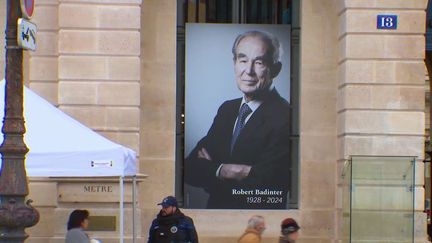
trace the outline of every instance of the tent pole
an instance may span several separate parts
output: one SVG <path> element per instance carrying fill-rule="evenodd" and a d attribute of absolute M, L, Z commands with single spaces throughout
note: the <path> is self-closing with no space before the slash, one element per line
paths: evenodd
<path fill-rule="evenodd" d="M 136 215 L 135 217 L 136 211 L 136 176 L 135 174 L 132 178 L 133 182 L 132 195 L 132 199 L 133 203 L 132 208 L 133 211 L 132 216 L 132 222 L 133 226 L 132 228 L 133 234 L 133 238 L 132 242 L 135 243 L 136 241 Z"/>
<path fill-rule="evenodd" d="M 123 206 L 124 200 L 124 189 L 123 176 L 120 176 L 119 180 L 120 194 L 120 204 L 119 202 L 120 208 L 120 217 L 119 221 L 120 225 L 120 231 L 119 229 L 120 235 L 120 243 L 124 243 L 124 204 Z"/>

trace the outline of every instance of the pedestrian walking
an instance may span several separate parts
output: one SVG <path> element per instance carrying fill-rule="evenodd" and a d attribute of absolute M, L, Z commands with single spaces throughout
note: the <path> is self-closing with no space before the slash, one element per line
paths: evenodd
<path fill-rule="evenodd" d="M 78 210 L 75 210 L 70 214 L 69 219 L 67 225 L 67 230 L 68 230 L 65 238 L 65 242 L 68 243 L 90 243 L 90 239 L 88 235 L 85 231 L 88 227 L 89 223 L 89 212 L 86 210 L 82 210 L 76 209 Z"/>
<path fill-rule="evenodd" d="M 259 215 L 254 215 L 248 220 L 248 224 L 246 229 L 242 236 L 239 238 L 238 243 L 260 243 L 261 241 L 261 236 L 265 229 L 265 224 L 264 217 Z"/>
<path fill-rule="evenodd" d="M 281 235 L 279 241 L 279 243 L 295 243 L 299 236 L 299 232 L 298 232 L 300 228 L 296 221 L 294 219 L 290 218 L 285 218 L 281 223 Z"/>

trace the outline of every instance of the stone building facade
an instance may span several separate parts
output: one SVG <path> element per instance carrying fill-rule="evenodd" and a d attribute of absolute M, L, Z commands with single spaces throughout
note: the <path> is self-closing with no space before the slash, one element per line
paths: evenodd
<path fill-rule="evenodd" d="M 415 242 L 426 242 L 426 217 L 424 213 L 423 167 L 425 132 L 425 66 L 424 62 L 425 44 L 425 11 L 428 0 L 300 0 L 300 94 L 300 145 L 299 208 L 281 211 L 183 210 L 195 220 L 201 242 L 235 242 L 244 229 L 247 220 L 253 213 L 265 216 L 268 225 L 264 236 L 265 240 L 276 242 L 279 232 L 279 223 L 284 217 L 295 217 L 301 226 L 301 243 L 317 242 L 328 243 L 342 241 L 342 173 L 344 161 L 351 155 L 417 156 L 415 192 Z M 176 23 L 177 8 L 175 0 L 36 0 L 34 22 L 39 26 L 37 52 L 25 54 L 25 84 L 65 112 L 106 137 L 138 151 L 140 172 L 149 175 L 139 185 L 139 242 L 146 242 L 147 232 L 151 221 L 158 211 L 156 204 L 165 196 L 175 193 L 176 81 Z M 116 180 L 107 179 L 87 179 L 30 178 L 30 196 L 41 213 L 41 220 L 38 225 L 27 230 L 31 236 L 27 242 L 63 242 L 66 218 L 72 208 L 87 208 L 95 215 L 117 215 L 117 195 L 81 195 L 79 189 L 84 184 L 93 183 L 117 186 Z M 384 13 L 398 15 L 399 27 L 395 30 L 376 30 L 376 15 Z M 118 226 L 115 232 L 91 232 L 95 237 L 107 242 L 117 242 Z M 5 20 L 5 0 L 0 0 L 0 23 Z M 131 217 L 130 194 L 126 197 L 126 221 Z M 131 235 L 131 224 L 126 222 L 125 234 L 129 243 Z M 0 64 L 4 64 L 4 50 L 0 50 Z M 65 199 L 62 195 L 77 191 Z"/>

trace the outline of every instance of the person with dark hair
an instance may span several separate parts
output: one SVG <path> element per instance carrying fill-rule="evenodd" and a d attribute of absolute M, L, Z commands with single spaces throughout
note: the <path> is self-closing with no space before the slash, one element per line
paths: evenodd
<path fill-rule="evenodd" d="M 275 87 L 273 81 L 281 71 L 282 65 L 280 58 L 282 50 L 279 40 L 272 35 L 262 31 L 249 31 L 237 36 L 232 47 L 235 78 L 237 87 L 243 94 L 241 98 L 225 101 L 220 107 L 206 136 L 201 139 L 185 160 L 185 182 L 192 186 L 203 188 L 209 195 L 206 208 L 217 209 L 267 208 L 276 209 L 287 208 L 290 179 L 290 103 L 280 96 Z"/>
<path fill-rule="evenodd" d="M 279 241 L 279 243 L 296 243 L 294 242 L 298 239 L 299 235 L 298 231 L 300 228 L 296 221 L 293 219 L 291 218 L 287 218 L 283 220 L 281 224 L 281 235 Z"/>
<path fill-rule="evenodd" d="M 164 198 L 162 202 L 157 205 L 162 205 L 162 208 L 157 216 L 153 221 L 150 228 L 149 233 L 148 243 L 198 243 L 198 238 L 193 221 L 191 218 L 183 214 L 177 206 L 177 202 L 176 198 L 172 196 L 167 196 L 169 197 Z"/>
<path fill-rule="evenodd" d="M 88 235 L 83 231 L 88 228 L 89 222 L 88 217 L 89 219 L 89 212 L 86 210 L 75 210 L 70 214 L 69 219 L 67 225 L 67 231 L 68 229 L 66 236 L 65 243 L 90 243 L 90 239 Z"/>

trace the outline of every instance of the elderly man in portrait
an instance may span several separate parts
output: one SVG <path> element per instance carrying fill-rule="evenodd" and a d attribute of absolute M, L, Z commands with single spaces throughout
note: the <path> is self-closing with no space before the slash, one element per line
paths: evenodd
<path fill-rule="evenodd" d="M 289 185 L 290 151 L 290 110 L 289 103 L 279 95 L 273 84 L 273 80 L 280 72 L 282 65 L 280 61 L 281 46 L 278 40 L 269 33 L 258 31 L 250 31 L 240 35 L 235 39 L 232 49 L 236 82 L 238 89 L 243 93 L 243 97 L 225 102 L 220 106 L 212 125 L 205 137 L 201 139 L 186 159 L 185 164 L 185 182 L 193 186 L 203 188 L 209 195 L 206 208 L 286 208 Z"/>

